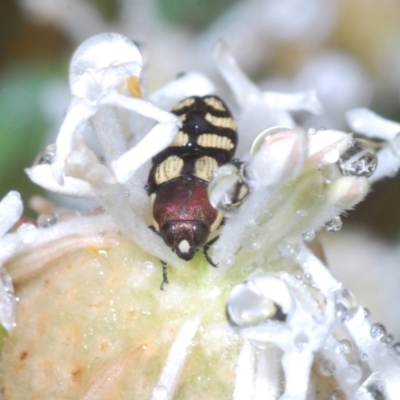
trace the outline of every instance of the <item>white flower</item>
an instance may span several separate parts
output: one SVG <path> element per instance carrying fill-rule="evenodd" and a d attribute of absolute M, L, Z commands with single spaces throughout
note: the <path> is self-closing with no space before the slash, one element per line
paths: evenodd
<path fill-rule="evenodd" d="M 215 62 L 236 98 L 239 139 L 246 138 L 238 154 L 249 162 L 228 168 L 222 166 L 209 185 L 210 197 L 222 211 L 226 211 L 218 202 L 229 197 L 233 187 L 245 185 L 249 193 L 237 209 L 226 213 L 226 221 L 212 250 L 212 257 L 221 268 L 208 268 L 191 289 L 194 295 L 182 285 L 161 302 L 168 312 L 177 309 L 182 320 L 152 393 L 153 400 L 173 397 L 189 354 L 192 339 L 210 328 L 206 310 L 201 303 L 205 298 L 211 306 L 226 300 L 226 294 L 237 282 L 248 279 L 234 288 L 227 302 L 227 316 L 232 329 L 246 339 L 237 357 L 233 399 L 261 398 L 268 386 L 270 399 L 306 399 L 311 386 L 310 374 L 313 363 L 321 369 L 327 359 L 333 365 L 330 372 L 346 397 L 364 399 L 363 391 L 373 390 L 375 378 L 390 397 L 396 393 L 396 378 L 400 365 L 396 354 L 374 330 L 357 301 L 332 275 L 324 264 L 305 246 L 325 224 L 331 231 L 340 228 L 340 215 L 363 199 L 369 190 L 368 178 L 375 166 L 371 150 L 367 163 L 364 152 L 352 154 L 359 144 L 349 133 L 330 130 L 304 130 L 296 126 L 289 112 L 295 110 L 321 111 L 321 106 L 313 91 L 291 95 L 260 91 L 242 72 L 225 44 L 219 41 L 214 51 Z M 174 139 L 182 122 L 167 110 L 187 96 L 211 94 L 215 91 L 213 84 L 201 74 L 189 72 L 143 100 L 140 82 L 141 57 L 135 45 L 119 34 L 105 34 L 95 36 L 82 44 L 75 53 L 71 63 L 70 81 L 72 100 L 54 147 L 48 148 L 40 162 L 27 171 L 32 180 L 46 188 L 65 194 L 95 198 L 103 208 L 104 214 L 91 217 L 81 217 L 48 229 L 39 229 L 38 243 L 51 243 L 52 238 L 68 238 L 74 231 L 74 223 L 81 226 L 76 232 L 85 235 L 110 229 L 119 231 L 150 254 L 174 267 L 185 265 L 146 224 L 149 203 L 141 167 Z M 102 382 L 113 386 L 127 362 L 125 358 L 109 364 L 85 394 L 98 393 Z M 39 262 L 29 255 L 24 268 L 12 268 L 12 274 L 15 280 L 21 272 L 28 274 L 39 268 Z M 349 356 L 337 350 L 344 339 L 351 343 L 352 349 Z M 81 246 L 86 243 L 80 238 L 72 238 L 65 246 Z M 286 382 L 282 390 L 279 373 L 281 365 Z M 57 249 L 45 250 L 58 257 Z M 224 322 L 224 335 L 231 337 Z M 369 354 L 367 361 L 361 357 L 363 353 Z"/>

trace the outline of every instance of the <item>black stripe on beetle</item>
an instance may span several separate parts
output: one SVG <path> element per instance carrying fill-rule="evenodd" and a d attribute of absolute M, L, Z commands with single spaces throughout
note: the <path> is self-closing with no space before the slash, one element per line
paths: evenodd
<path fill-rule="evenodd" d="M 207 191 L 208 184 L 217 168 L 226 163 L 231 161 L 237 146 L 236 124 L 230 112 L 225 104 L 219 97 L 211 95 L 203 97 L 188 97 L 177 104 L 171 111 L 182 120 L 182 127 L 169 147 L 159 153 L 154 157 L 148 180 L 147 190 L 151 198 L 152 228 L 160 234 L 166 244 L 181 258 L 185 260 L 191 260 L 197 251 L 205 246 L 211 233 L 219 228 L 223 220 L 223 215 L 210 204 Z M 206 255 L 207 258 L 212 265 L 210 258 Z"/>

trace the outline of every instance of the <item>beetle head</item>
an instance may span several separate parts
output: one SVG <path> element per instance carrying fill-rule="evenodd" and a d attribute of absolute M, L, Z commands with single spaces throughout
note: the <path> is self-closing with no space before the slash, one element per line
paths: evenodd
<path fill-rule="evenodd" d="M 209 230 L 202 222 L 194 221 L 170 221 L 163 226 L 160 231 L 161 236 L 166 244 L 181 258 L 185 260 L 191 260 L 197 251 L 205 245 L 209 234 Z"/>

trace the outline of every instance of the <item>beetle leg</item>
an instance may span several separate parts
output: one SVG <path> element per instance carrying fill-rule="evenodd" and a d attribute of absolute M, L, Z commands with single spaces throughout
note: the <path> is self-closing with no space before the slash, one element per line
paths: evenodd
<path fill-rule="evenodd" d="M 164 285 L 169 283 L 168 279 L 167 268 L 167 263 L 161 260 L 160 260 L 162 264 L 162 273 L 163 279 L 160 288 L 162 290 L 164 290 Z"/>
<path fill-rule="evenodd" d="M 219 236 L 216 236 L 216 237 L 207 243 L 206 244 L 203 248 L 203 252 L 204 256 L 211 266 L 216 267 L 219 265 L 217 264 L 215 264 L 211 258 L 208 253 L 208 251 L 213 244 L 218 240 Z"/>

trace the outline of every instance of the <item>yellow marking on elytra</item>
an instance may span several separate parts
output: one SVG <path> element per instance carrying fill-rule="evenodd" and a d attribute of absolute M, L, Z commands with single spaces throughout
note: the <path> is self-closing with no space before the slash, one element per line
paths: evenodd
<path fill-rule="evenodd" d="M 224 216 L 223 215 L 221 212 L 218 212 L 217 216 L 214 222 L 213 223 L 210 227 L 210 232 L 212 232 L 219 228 L 222 222 Z"/>
<path fill-rule="evenodd" d="M 194 175 L 203 180 L 209 182 L 211 179 L 214 173 L 218 167 L 218 163 L 217 162 L 214 158 L 208 156 L 204 156 L 196 160 L 195 165 L 194 171 Z"/>
<path fill-rule="evenodd" d="M 127 84 L 128 90 L 131 96 L 134 97 L 138 98 L 142 98 L 142 93 L 141 91 L 139 79 L 135 76 L 130 76 L 127 80 Z"/>
<path fill-rule="evenodd" d="M 195 99 L 191 97 L 189 97 L 180 102 L 173 107 L 172 111 L 177 111 L 183 108 L 187 107 L 191 105 L 195 102 Z"/>
<path fill-rule="evenodd" d="M 170 147 L 180 147 L 185 145 L 189 142 L 189 138 L 188 134 L 184 133 L 183 131 L 179 131 L 177 135 L 175 137 L 173 141 L 170 145 Z"/>
<path fill-rule="evenodd" d="M 203 147 L 218 148 L 226 150 L 231 150 L 234 146 L 234 145 L 230 139 L 226 137 L 215 134 L 203 134 L 199 136 L 197 140 L 197 144 Z"/>
<path fill-rule="evenodd" d="M 222 128 L 229 128 L 233 130 L 236 130 L 236 124 L 234 120 L 230 117 L 217 117 L 209 113 L 207 113 L 205 117 L 205 119 L 213 125 Z"/>
<path fill-rule="evenodd" d="M 186 120 L 186 114 L 183 114 L 178 117 L 182 122 Z"/>
<path fill-rule="evenodd" d="M 221 101 L 214 97 L 208 97 L 210 98 L 205 98 L 204 101 L 207 105 L 219 111 L 226 111 L 226 109 L 224 105 Z"/>
<path fill-rule="evenodd" d="M 155 172 L 155 180 L 158 186 L 159 185 L 180 176 L 184 163 L 182 159 L 175 155 L 173 155 L 164 160 L 157 168 Z"/>
<path fill-rule="evenodd" d="M 156 220 L 155 220 L 153 211 L 154 209 L 154 204 L 156 197 L 156 193 L 152 193 L 150 197 L 150 213 L 152 225 L 155 228 L 156 232 L 159 232 L 159 225 Z"/>

